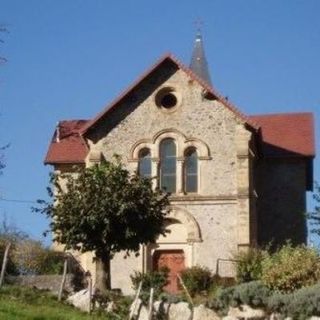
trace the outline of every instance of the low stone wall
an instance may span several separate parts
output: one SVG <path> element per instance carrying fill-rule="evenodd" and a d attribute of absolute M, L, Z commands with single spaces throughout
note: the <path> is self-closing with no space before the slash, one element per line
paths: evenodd
<path fill-rule="evenodd" d="M 62 279 L 62 275 L 22 275 L 18 276 L 9 276 L 5 279 L 8 283 L 18 285 L 30 287 L 34 287 L 38 289 L 44 290 L 48 290 L 55 294 L 58 294 Z M 70 293 L 74 291 L 73 288 L 73 282 L 72 284 L 73 275 L 69 274 L 68 276 L 67 274 L 64 290 Z"/>
<path fill-rule="evenodd" d="M 171 304 L 160 302 L 155 302 L 153 308 L 154 313 L 162 316 L 168 320 L 294 320 L 289 317 L 285 318 L 279 314 L 272 313 L 274 314 L 268 315 L 263 309 L 254 309 L 247 305 L 243 305 L 238 308 L 234 308 L 230 307 L 227 316 L 220 316 L 214 311 L 202 305 L 191 307 L 187 302 L 180 302 L 175 304 Z M 149 313 L 148 307 L 144 306 L 139 302 L 134 314 L 136 320 L 149 320 L 148 312 Z M 320 320 L 319 317 L 314 316 L 305 320 Z"/>
<path fill-rule="evenodd" d="M 242 305 L 238 308 L 230 307 L 226 316 L 222 316 L 211 309 L 208 308 L 203 305 L 193 306 L 186 302 L 171 303 L 160 301 L 155 301 L 152 309 L 153 319 L 158 318 L 169 320 L 248 320 L 294 320 L 291 318 L 285 318 L 279 314 L 269 314 L 262 309 L 255 309 L 247 305 Z M 82 311 L 89 312 L 90 305 L 89 292 L 86 288 L 68 297 L 67 301 L 74 306 Z M 133 302 L 130 308 L 130 313 L 133 318 L 137 320 L 149 320 L 149 306 L 144 305 L 140 299 L 135 302 Z M 109 302 L 105 309 L 106 313 L 111 312 L 117 312 L 117 302 Z M 314 316 L 305 320 L 320 320 L 319 317 Z M 101 305 L 93 302 L 93 308 L 101 308 Z"/>

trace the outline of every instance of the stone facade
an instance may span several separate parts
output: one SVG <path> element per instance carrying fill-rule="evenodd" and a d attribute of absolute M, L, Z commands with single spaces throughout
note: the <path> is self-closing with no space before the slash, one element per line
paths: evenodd
<path fill-rule="evenodd" d="M 231 259 L 240 247 L 248 247 L 250 243 L 250 212 L 249 208 L 250 188 L 249 178 L 250 174 L 249 143 L 252 134 L 238 117 L 217 100 L 213 101 L 203 97 L 203 89 L 199 83 L 190 80 L 185 72 L 169 64 L 151 76 L 131 94 L 136 99 L 126 99 L 109 114 L 110 121 L 101 122 L 88 137 L 90 150 L 86 161 L 89 166 L 91 154 L 102 154 L 105 159 L 111 160 L 114 154 L 120 154 L 124 163 L 133 171 L 137 169 L 136 149 L 147 146 L 151 149 L 153 172 L 156 173 L 159 160 L 159 144 L 162 139 L 169 137 L 175 139 L 177 147 L 177 194 L 172 196 L 172 216 L 178 211 L 183 211 L 195 218 L 193 222 L 199 229 L 200 238 L 188 239 L 186 227 L 177 217 L 176 222 L 168 227 L 173 230 L 166 238 L 161 237 L 154 248 L 147 248 L 138 258 L 130 257 L 123 261 L 121 252 L 112 260 L 112 285 L 127 291 L 130 280 L 129 276 L 135 270 L 141 271 L 152 267 L 152 256 L 155 250 L 180 249 L 184 251 L 186 259 L 186 266 L 201 265 L 206 266 L 213 270 L 217 269 L 217 259 Z M 185 194 L 182 189 L 182 171 L 184 150 L 190 145 L 196 146 L 199 152 L 199 190 L 197 194 Z M 167 87 L 174 88 L 181 98 L 180 105 L 171 113 L 156 106 L 155 97 L 158 91 Z M 220 275 L 229 276 L 233 275 L 233 264 L 224 262 L 220 267 Z"/>
<path fill-rule="evenodd" d="M 220 97 L 189 71 L 171 58 L 166 58 L 106 110 L 80 134 L 87 147 L 86 157 L 79 162 L 83 165 L 88 166 L 98 163 L 103 159 L 111 160 L 115 154 L 120 155 L 124 164 L 133 172 L 138 170 L 139 152 L 147 147 L 151 154 L 151 172 L 153 177 L 158 177 L 160 162 L 160 145 L 163 140 L 169 138 L 173 139 L 176 147 L 176 191 L 170 196 L 171 210 L 165 226 L 171 231 L 166 237 L 160 236 L 156 244 L 141 247 L 139 257 L 131 256 L 125 259 L 123 253 L 116 254 L 111 263 L 112 287 L 119 288 L 125 293 L 132 293 L 130 276 L 135 271 L 145 272 L 154 268 L 155 252 L 177 250 L 184 253 L 184 266 L 189 267 L 197 265 L 205 266 L 222 276 L 234 276 L 234 267 L 233 256 L 240 250 L 246 250 L 252 246 L 265 243 L 273 239 L 281 241 L 292 238 L 294 232 L 288 221 L 293 220 L 299 230 L 297 242 L 305 241 L 304 217 L 307 163 L 304 157 L 268 159 L 264 157 L 261 147 L 261 131 L 256 127 L 224 99 Z M 197 152 L 197 192 L 187 193 L 184 185 L 185 151 L 192 146 Z M 56 170 L 68 171 L 73 161 L 63 160 L 63 143 L 56 130 L 54 141 L 47 157 L 47 163 L 54 164 Z M 96 268 L 92 261 L 93 254 L 76 255 L 85 269 L 90 270 L 95 280 Z M 159 99 L 165 92 L 174 92 L 174 105 L 171 109 L 159 105 Z M 59 161 L 52 155 L 59 150 Z M 155 188 L 160 181 L 155 178 L 154 183 Z M 282 225 L 277 223 L 283 219 Z"/>

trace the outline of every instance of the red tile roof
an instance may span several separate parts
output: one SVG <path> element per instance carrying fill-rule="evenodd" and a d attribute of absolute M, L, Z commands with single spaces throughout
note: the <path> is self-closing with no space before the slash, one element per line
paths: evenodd
<path fill-rule="evenodd" d="M 315 157 L 314 122 L 312 113 L 288 113 L 283 114 L 256 115 L 247 117 L 260 126 L 262 140 L 261 145 L 263 156 L 268 157 Z M 57 143 L 57 129 L 55 132 L 50 145 L 45 161 L 46 164 L 70 163 L 84 163 L 86 157 L 88 153 L 88 148 L 83 137 L 80 134 L 84 126 L 91 122 L 88 120 L 71 120 L 69 121 L 62 121 L 59 123 L 60 139 Z"/>
<path fill-rule="evenodd" d="M 250 116 L 249 118 L 261 127 L 262 143 L 262 151 L 264 156 L 269 157 L 282 157 L 287 156 L 292 157 L 296 156 L 315 157 L 314 125 L 314 121 L 312 113 L 285 113 L 283 114 L 275 114 Z"/>
<path fill-rule="evenodd" d="M 68 121 L 59 121 L 59 134 L 56 128 L 45 159 L 45 164 L 57 164 L 72 163 L 76 164 L 80 163 L 84 163 L 86 157 L 88 153 L 88 148 L 83 137 L 79 133 L 80 129 L 89 121 L 87 120 L 72 120 Z M 57 137 L 59 135 L 59 142 Z"/>
<path fill-rule="evenodd" d="M 162 57 L 149 69 L 144 73 L 126 90 L 122 94 L 109 104 L 93 119 L 86 124 L 81 130 L 81 134 L 84 134 L 98 122 L 103 118 L 113 109 L 128 95 L 148 76 L 162 65 L 166 61 L 170 61 L 175 64 L 178 68 L 182 70 L 193 80 L 199 83 L 203 88 L 208 93 L 212 94 L 217 99 L 224 104 L 227 108 L 233 112 L 241 119 L 250 126 L 255 129 L 258 129 L 258 126 L 250 119 L 242 113 L 229 101 L 219 94 L 217 90 L 210 86 L 203 80 L 200 78 L 186 66 L 170 53 L 167 53 Z"/>

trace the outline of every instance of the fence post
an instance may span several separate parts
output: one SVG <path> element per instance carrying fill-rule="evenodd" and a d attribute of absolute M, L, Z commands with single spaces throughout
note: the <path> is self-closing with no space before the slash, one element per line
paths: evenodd
<path fill-rule="evenodd" d="M 88 308 L 89 314 L 91 313 L 92 309 L 92 278 L 90 273 L 89 272 L 88 283 L 88 290 L 89 298 L 88 305 L 89 303 Z"/>
<path fill-rule="evenodd" d="M 184 290 L 185 291 L 189 301 L 191 304 L 193 308 L 194 304 L 191 296 L 181 277 L 178 273 L 177 276 Z"/>
<path fill-rule="evenodd" d="M 154 293 L 154 288 L 151 288 L 150 293 L 149 304 L 148 319 L 148 320 L 152 320 L 153 311 L 153 307 Z"/>
<path fill-rule="evenodd" d="M 6 269 L 8 259 L 8 255 L 11 244 L 10 241 L 6 246 L 4 255 L 3 260 L 1 272 L 0 279 L 0 289 L 2 286 L 3 282 Z"/>
<path fill-rule="evenodd" d="M 63 274 L 61 283 L 58 296 L 58 301 L 61 301 L 62 297 L 63 291 L 65 284 L 67 272 L 67 264 L 68 262 L 67 257 L 65 257 L 63 270 Z"/>
<path fill-rule="evenodd" d="M 135 298 L 131 306 L 131 311 L 129 315 L 129 320 L 131 320 L 133 318 L 136 308 L 140 293 L 141 289 L 142 289 L 142 285 L 143 281 L 141 281 L 137 290 Z"/>

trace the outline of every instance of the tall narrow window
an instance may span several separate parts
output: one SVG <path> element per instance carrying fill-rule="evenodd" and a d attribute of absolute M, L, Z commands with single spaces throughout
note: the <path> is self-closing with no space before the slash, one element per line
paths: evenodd
<path fill-rule="evenodd" d="M 139 159 L 139 163 L 138 170 L 139 175 L 145 178 L 151 178 L 151 154 L 150 149 L 146 148 L 143 148 L 143 149 L 139 151 L 139 156 L 138 154 Z"/>
<path fill-rule="evenodd" d="M 176 193 L 176 146 L 174 140 L 170 138 L 167 138 L 162 141 L 160 145 L 160 188 L 168 192 L 172 193 Z"/>
<path fill-rule="evenodd" d="M 190 192 L 194 192 L 192 193 L 198 192 L 198 160 L 197 151 L 195 148 L 191 147 L 186 150 L 185 155 L 184 173 L 185 181 L 185 192 L 189 193 Z"/>

